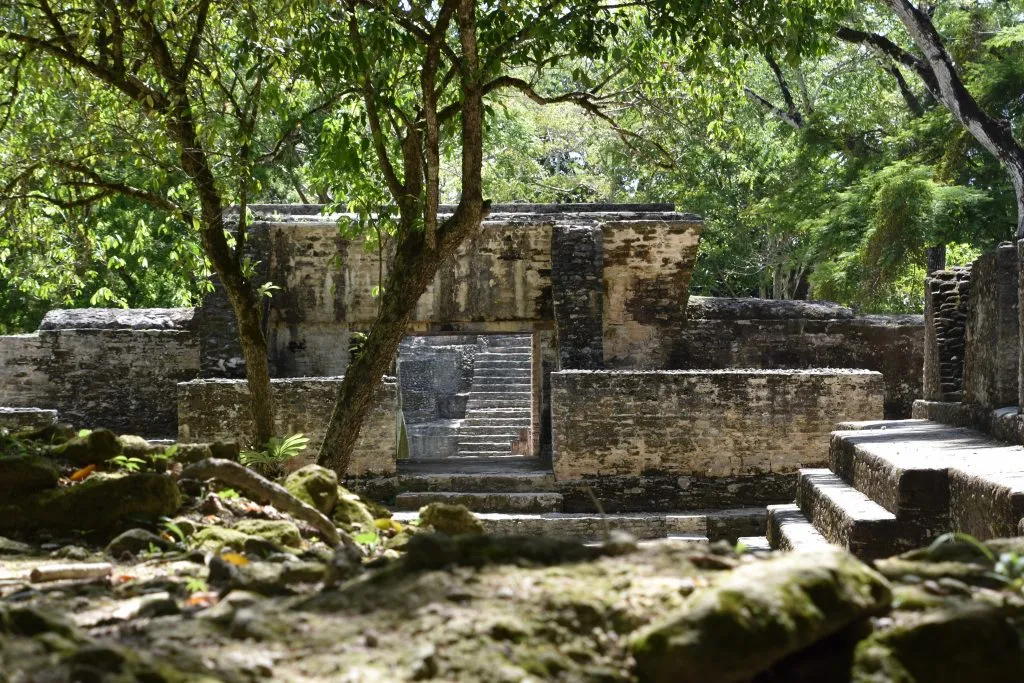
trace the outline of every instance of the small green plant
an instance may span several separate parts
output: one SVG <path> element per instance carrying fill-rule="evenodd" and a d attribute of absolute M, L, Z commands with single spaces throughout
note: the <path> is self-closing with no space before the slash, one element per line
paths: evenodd
<path fill-rule="evenodd" d="M 238 499 L 242 496 L 235 490 L 230 488 L 225 488 L 215 493 L 220 499 L 225 500 L 229 500 Z"/>
<path fill-rule="evenodd" d="M 165 449 L 162 453 L 152 454 L 150 457 L 155 461 L 168 461 L 176 454 L 179 449 L 178 444 L 173 444 Z"/>
<path fill-rule="evenodd" d="M 162 528 L 169 534 L 175 537 L 180 544 L 184 544 L 186 539 L 186 535 L 179 525 L 168 518 L 164 517 L 160 519 Z"/>
<path fill-rule="evenodd" d="M 266 476 L 275 476 L 279 473 L 284 462 L 299 455 L 307 446 L 309 439 L 302 434 L 298 433 L 283 438 L 275 437 L 271 438 L 264 450 L 245 450 L 240 453 L 240 463 Z"/>
<path fill-rule="evenodd" d="M 129 473 L 133 473 L 139 471 L 142 466 L 146 464 L 145 460 L 135 457 L 131 457 L 123 455 L 118 455 L 110 459 L 109 462 L 121 469 Z"/>
<path fill-rule="evenodd" d="M 208 590 L 208 586 L 205 580 L 199 577 L 188 577 L 186 580 L 185 587 L 188 593 L 206 592 Z"/>
<path fill-rule="evenodd" d="M 371 551 L 374 550 L 379 542 L 379 538 L 377 533 L 375 531 L 358 534 L 352 538 L 357 544 L 368 546 Z"/>
<path fill-rule="evenodd" d="M 77 433 L 78 438 L 84 438 L 88 437 L 91 433 L 92 430 L 84 428 L 80 429 Z"/>

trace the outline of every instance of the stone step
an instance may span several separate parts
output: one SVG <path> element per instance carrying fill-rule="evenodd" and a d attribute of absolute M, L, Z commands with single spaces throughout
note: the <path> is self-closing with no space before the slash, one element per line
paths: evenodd
<path fill-rule="evenodd" d="M 521 412 L 517 414 L 507 414 L 497 418 L 485 417 L 481 418 L 473 417 L 467 417 L 463 424 L 463 428 L 472 427 L 486 427 L 499 426 L 505 428 L 529 428 L 533 422 L 529 411 L 524 409 L 517 409 Z"/>
<path fill-rule="evenodd" d="M 511 389 L 488 387 L 482 387 L 479 389 L 474 389 L 470 391 L 469 396 L 470 401 L 474 400 L 485 401 L 492 399 L 500 399 L 507 398 L 517 400 L 529 400 L 531 395 L 531 391 L 525 390 L 519 391 Z"/>
<path fill-rule="evenodd" d="M 745 536 L 737 538 L 737 545 L 742 547 L 745 552 L 769 552 L 772 548 L 766 536 Z"/>
<path fill-rule="evenodd" d="M 830 545 L 827 539 L 805 518 L 796 504 L 768 505 L 767 538 L 772 549 L 781 550 L 812 550 Z"/>
<path fill-rule="evenodd" d="M 493 424 L 491 425 L 474 425 L 468 426 L 464 425 L 459 428 L 459 434 L 465 436 L 487 436 L 491 435 L 504 437 L 509 436 L 517 437 L 521 430 L 528 427 L 528 425 L 522 426 L 501 424 Z"/>
<path fill-rule="evenodd" d="M 858 557 L 864 559 L 874 559 L 890 556 L 921 545 L 926 541 L 911 533 L 909 525 L 902 525 L 910 538 L 902 536 L 900 527 L 895 516 L 857 490 L 842 481 L 837 475 L 826 469 L 801 469 L 797 492 L 797 503 L 802 513 L 827 540 L 846 549 Z"/>
<path fill-rule="evenodd" d="M 474 380 L 481 379 L 489 379 L 506 378 L 517 379 L 520 381 L 529 381 L 532 377 L 532 372 L 528 369 L 523 369 L 502 367 L 498 368 L 475 369 L 474 374 Z"/>
<path fill-rule="evenodd" d="M 465 492 L 406 492 L 398 495 L 395 500 L 396 507 L 400 510 L 418 510 L 423 506 L 433 502 L 464 505 L 472 511 L 484 513 L 534 513 L 555 512 L 562 509 L 562 495 L 552 492 L 519 492 L 513 493 L 481 492 L 477 493 Z"/>
<path fill-rule="evenodd" d="M 480 359 L 474 361 L 474 371 L 483 369 L 492 370 L 506 369 L 513 370 L 523 370 L 530 371 L 532 366 L 529 360 L 524 361 L 517 359 L 495 358 L 497 359 Z"/>
<path fill-rule="evenodd" d="M 489 436 L 487 437 L 461 437 L 458 442 L 459 447 L 468 446 L 486 446 L 494 449 L 508 446 L 513 439 Z"/>
<path fill-rule="evenodd" d="M 494 389 L 485 389 L 488 387 L 499 387 L 504 390 L 525 392 L 530 393 L 532 389 L 532 385 L 528 382 L 520 381 L 524 378 L 506 377 L 476 377 L 473 381 L 470 391 L 483 390 L 496 390 Z"/>
<path fill-rule="evenodd" d="M 464 450 L 460 449 L 457 456 L 453 457 L 457 459 L 466 458 L 485 457 L 498 458 L 505 457 L 514 458 L 523 456 L 514 455 L 511 451 L 511 446 L 501 450 Z"/>
<path fill-rule="evenodd" d="M 494 360 L 513 360 L 530 362 L 533 354 L 528 350 L 522 351 L 508 347 L 504 347 L 499 351 L 487 351 L 477 352 L 475 356 L 475 362 Z"/>
<path fill-rule="evenodd" d="M 902 524 L 915 524 L 925 538 L 956 529 L 983 539 L 1017 534 L 1018 521 L 1024 516 L 1024 448 L 991 439 L 977 431 L 918 420 L 877 423 L 871 428 L 833 432 L 830 451 L 831 470 L 897 517 Z"/>
<path fill-rule="evenodd" d="M 484 410 L 491 408 L 529 408 L 531 403 L 529 398 L 522 399 L 514 398 L 494 398 L 490 397 L 484 398 L 479 398 L 471 396 L 467 404 L 467 411 L 474 408 Z"/>
<path fill-rule="evenodd" d="M 492 442 L 490 443 L 458 443 L 457 450 L 459 455 L 497 454 L 498 453 L 510 454 L 512 449 L 511 442 Z"/>
<path fill-rule="evenodd" d="M 680 534 L 676 535 L 669 535 L 664 538 L 657 538 L 637 541 L 640 547 L 654 546 L 667 543 L 706 544 L 710 543 L 708 536 L 699 535 Z"/>
<path fill-rule="evenodd" d="M 529 493 L 550 492 L 555 490 L 555 480 L 552 472 L 534 472 L 484 473 L 477 474 L 459 473 L 432 473 L 400 474 L 398 478 L 398 486 L 408 492 L 441 492 L 493 494 L 502 493 Z"/>

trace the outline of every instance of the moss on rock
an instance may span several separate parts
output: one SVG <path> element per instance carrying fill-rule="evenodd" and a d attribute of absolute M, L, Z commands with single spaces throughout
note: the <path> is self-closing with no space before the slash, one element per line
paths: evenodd
<path fill-rule="evenodd" d="M 199 530 L 190 538 L 197 549 L 207 552 L 219 552 L 228 549 L 241 553 L 250 537 L 246 534 L 240 531 L 223 527 L 211 526 Z"/>
<path fill-rule="evenodd" d="M 356 530 L 368 531 L 374 528 L 374 518 L 361 498 L 343 487 L 337 486 L 337 500 L 331 514 L 332 519 L 336 525 L 349 532 Z"/>
<path fill-rule="evenodd" d="M 430 525 L 436 532 L 452 535 L 479 534 L 484 533 L 484 528 L 479 519 L 475 517 L 471 511 L 463 505 L 457 505 L 435 502 L 422 507 L 419 512 L 419 518 L 424 525 Z"/>
<path fill-rule="evenodd" d="M 957 683 L 963 681 L 983 681 L 987 683 L 1016 683 L 1024 679 L 1024 652 L 1019 635 L 999 608 L 964 600 L 959 606 L 913 615 L 906 615 L 887 628 L 878 631 L 857 646 L 852 679 L 860 683 Z"/>
<path fill-rule="evenodd" d="M 59 475 L 58 469 L 49 459 L 38 455 L 17 455 L 0 458 L 0 494 L 7 496 L 26 495 L 57 486 Z"/>
<path fill-rule="evenodd" d="M 794 653 L 860 619 L 886 612 L 891 602 L 891 590 L 886 580 L 850 555 L 835 549 L 811 553 L 795 553 L 778 559 L 744 565 L 725 576 L 717 586 L 694 594 L 678 614 L 642 630 L 630 641 L 641 680 L 657 683 L 721 682 L 746 681 Z"/>
<path fill-rule="evenodd" d="M 132 517 L 155 518 L 173 515 L 181 505 L 181 496 L 174 478 L 152 473 L 142 473 L 122 477 L 92 478 L 80 484 L 47 490 L 7 504 L 0 504 L 0 529 L 18 529 L 43 528 L 57 530 L 106 530 L 117 526 Z"/>
<path fill-rule="evenodd" d="M 290 474 L 285 481 L 284 486 L 292 495 L 315 508 L 325 514 L 330 514 L 338 498 L 339 493 L 338 478 L 336 472 L 316 465 L 312 464 L 303 467 Z"/>
<path fill-rule="evenodd" d="M 53 455 L 80 467 L 94 464 L 99 465 L 122 453 L 122 446 L 116 435 L 108 429 L 101 428 L 91 431 L 87 436 L 74 438 L 52 449 Z"/>
<path fill-rule="evenodd" d="M 302 542 L 300 531 L 295 524 L 285 520 L 274 520 L 249 519 L 242 520 L 235 524 L 234 529 L 250 536 L 254 536 L 271 542 L 279 546 L 296 547 L 300 546 Z"/>

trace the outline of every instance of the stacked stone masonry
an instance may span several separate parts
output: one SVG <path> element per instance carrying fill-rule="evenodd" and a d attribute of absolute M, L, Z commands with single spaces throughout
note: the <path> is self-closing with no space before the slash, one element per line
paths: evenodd
<path fill-rule="evenodd" d="M 829 435 L 837 423 L 850 416 L 865 420 L 883 417 L 883 382 L 880 373 L 865 371 L 821 370 L 779 371 L 738 370 L 734 371 L 596 371 L 564 371 L 552 373 L 552 404 L 554 469 L 557 480 L 596 476 L 636 476 L 650 474 L 720 477 L 796 472 L 799 468 L 824 464 Z"/>
<path fill-rule="evenodd" d="M 244 440 L 252 431 L 252 414 L 245 381 L 228 379 L 202 379 L 178 384 L 178 439 L 183 442 L 209 442 L 219 440 Z M 278 435 L 303 434 L 310 440 L 304 453 L 287 464 L 289 471 L 314 462 L 324 437 L 341 377 L 322 378 L 279 379 L 271 381 L 276 411 L 275 428 Z M 397 382 L 392 378 L 385 378 L 375 395 L 374 402 L 363 425 L 346 475 L 389 474 L 395 471 L 397 446 L 398 396 Z"/>
<path fill-rule="evenodd" d="M 971 267 L 963 267 L 934 272 L 925 281 L 925 321 L 929 332 L 925 338 L 924 377 L 924 397 L 929 400 L 940 401 L 960 401 L 963 397 L 963 380 L 969 298 L 971 283 Z"/>
<path fill-rule="evenodd" d="M 964 402 L 988 409 L 1016 405 L 1018 399 L 1019 341 L 1018 282 L 1018 261 L 1016 245 L 1004 244 L 980 257 L 972 266 L 965 344 L 963 379 L 964 390 L 963 395 Z"/>
<path fill-rule="evenodd" d="M 196 378 L 200 369 L 200 351 L 197 338 L 191 328 L 193 311 L 189 309 L 145 309 L 130 311 L 115 309 L 91 309 L 74 311 L 51 311 L 45 318 L 37 334 L 0 337 L 0 405 L 15 407 L 32 407 L 58 410 L 60 419 L 82 427 L 107 427 L 116 431 L 156 437 L 171 437 L 177 432 L 176 383 Z"/>

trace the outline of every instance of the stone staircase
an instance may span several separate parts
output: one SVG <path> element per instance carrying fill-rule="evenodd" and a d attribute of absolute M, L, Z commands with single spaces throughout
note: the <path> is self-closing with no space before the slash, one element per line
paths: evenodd
<path fill-rule="evenodd" d="M 468 506 L 480 519 L 489 533 L 536 535 L 593 542 L 602 540 L 607 530 L 625 531 L 642 541 L 704 542 L 724 538 L 731 539 L 765 525 L 765 508 L 712 511 L 606 514 L 561 513 L 563 501 L 550 466 L 535 458 L 490 458 L 484 457 L 400 463 L 395 486 L 402 491 L 394 498 L 395 520 L 406 522 L 416 519 L 419 507 L 434 502 L 459 503 Z"/>
<path fill-rule="evenodd" d="M 795 503 L 768 507 L 767 541 L 775 549 L 799 549 L 830 543 L 842 546 L 864 559 L 876 559 L 925 545 L 939 534 L 954 530 L 963 531 L 981 539 L 1018 535 L 1018 524 L 1024 516 L 1024 447 L 994 440 L 979 432 L 923 420 L 843 423 L 830 439 L 829 468 L 800 470 Z"/>
<path fill-rule="evenodd" d="M 479 347 L 475 357 L 474 374 L 468 398 L 465 418 L 460 426 L 457 453 L 459 457 L 488 457 L 517 455 L 523 452 L 529 453 L 532 424 L 532 346 L 530 336 L 504 336 L 480 336 L 478 343 Z"/>

